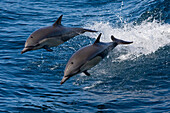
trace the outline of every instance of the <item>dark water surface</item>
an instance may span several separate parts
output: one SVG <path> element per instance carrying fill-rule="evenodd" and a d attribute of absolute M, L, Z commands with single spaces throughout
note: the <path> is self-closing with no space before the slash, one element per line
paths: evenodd
<path fill-rule="evenodd" d="M 49 112 L 54 112 L 58 113 L 63 112 L 91 113 L 98 112 L 125 112 L 130 113 L 134 112 L 149 113 L 153 112 L 168 113 L 170 110 L 170 17 L 169 0 L 100 0 L 96 1 L 88 0 L 72 0 L 68 1 L 48 0 L 1 0 L 0 3 L 0 112 L 19 113 L 17 112 L 26 113 L 34 112 L 38 113 Z M 63 76 L 65 67 L 68 60 L 75 51 L 89 44 L 93 43 L 99 33 L 87 33 L 75 37 L 62 45 L 53 48 L 54 52 L 46 52 L 44 49 L 28 52 L 22 55 L 20 53 L 24 46 L 25 41 L 33 31 L 42 27 L 52 25 L 61 14 L 64 14 L 62 24 L 66 26 L 75 27 L 82 27 L 97 30 L 103 33 L 102 41 L 106 42 L 110 41 L 110 36 L 113 35 L 116 37 L 135 42 L 127 46 L 118 46 L 100 63 L 89 71 L 91 74 L 90 78 L 81 73 L 71 78 L 64 84 L 60 86 L 60 82 Z"/>

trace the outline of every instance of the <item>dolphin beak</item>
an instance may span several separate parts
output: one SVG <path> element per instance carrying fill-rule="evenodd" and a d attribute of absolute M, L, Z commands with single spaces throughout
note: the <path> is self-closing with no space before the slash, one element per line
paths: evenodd
<path fill-rule="evenodd" d="M 33 49 L 25 48 L 21 51 L 21 55 L 22 54 L 28 51 L 29 51 Z"/>
<path fill-rule="evenodd" d="M 61 85 L 71 77 L 66 77 L 64 76 L 60 83 Z"/>

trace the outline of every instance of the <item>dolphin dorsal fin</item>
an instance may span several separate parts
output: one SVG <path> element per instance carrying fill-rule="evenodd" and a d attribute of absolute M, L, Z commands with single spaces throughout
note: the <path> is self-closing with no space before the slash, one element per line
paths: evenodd
<path fill-rule="evenodd" d="M 62 16 L 64 15 L 61 15 L 53 25 L 54 26 L 61 25 Z"/>
<path fill-rule="evenodd" d="M 100 42 L 100 38 L 102 34 L 103 33 L 100 33 L 97 38 L 95 42 L 93 43 L 95 44 Z"/>

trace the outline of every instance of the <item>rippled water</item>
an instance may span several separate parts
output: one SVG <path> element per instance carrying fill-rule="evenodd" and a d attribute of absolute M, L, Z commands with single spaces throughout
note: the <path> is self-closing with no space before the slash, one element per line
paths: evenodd
<path fill-rule="evenodd" d="M 37 2 L 36 0 L 0 0 L 0 7 L 0 73 L 0 112 L 22 112 L 26 113 L 35 112 L 39 113 L 44 112 L 84 112 L 88 113 L 101 112 L 149 112 L 170 112 L 170 65 L 170 19 L 169 0 L 97 0 L 99 1 L 85 0 L 60 1 L 52 0 L 41 0 Z M 89 71 L 92 75 L 88 77 L 83 74 L 79 74 L 71 78 L 64 84 L 60 86 L 60 82 L 63 76 L 66 63 L 75 51 L 89 44 L 93 43 L 99 33 L 86 33 L 75 37 L 62 45 L 53 48 L 54 52 L 46 52 L 44 49 L 28 52 L 22 55 L 20 53 L 24 46 L 25 41 L 33 31 L 42 27 L 52 25 L 61 14 L 64 14 L 62 24 L 66 26 L 75 27 L 82 27 L 97 30 L 103 33 L 102 41 L 107 42 L 111 41 L 109 36 L 113 35 L 118 38 L 135 42 L 127 46 L 118 46 L 100 63 Z"/>

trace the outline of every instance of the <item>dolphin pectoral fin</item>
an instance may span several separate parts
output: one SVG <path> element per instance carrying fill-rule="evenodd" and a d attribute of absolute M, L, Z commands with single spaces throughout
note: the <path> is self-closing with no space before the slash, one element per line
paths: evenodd
<path fill-rule="evenodd" d="M 84 74 L 88 76 L 92 75 L 88 72 L 86 71 L 88 70 L 84 71 Z"/>
<path fill-rule="evenodd" d="M 43 48 L 50 52 L 54 51 L 48 47 L 49 46 L 44 46 Z"/>

